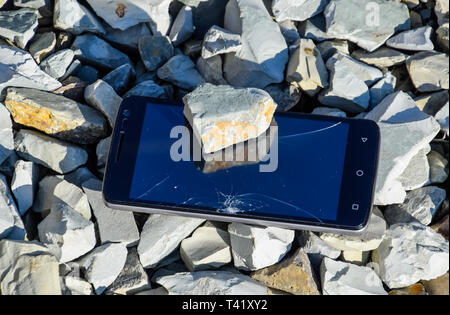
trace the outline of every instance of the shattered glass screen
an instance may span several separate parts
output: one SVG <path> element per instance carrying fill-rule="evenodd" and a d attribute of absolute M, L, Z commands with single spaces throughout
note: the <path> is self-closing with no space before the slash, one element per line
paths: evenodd
<path fill-rule="evenodd" d="M 311 221 L 335 221 L 337 217 L 349 126 L 345 123 L 294 118 L 275 114 L 277 134 L 269 136 L 265 135 L 268 144 L 265 161 L 242 162 L 188 161 L 173 161 L 170 154 L 171 146 L 180 138 L 170 138 L 172 127 L 189 125 L 185 120 L 182 107 L 165 105 L 149 104 L 146 110 L 133 178 L 130 190 L 130 199 L 164 205 L 208 209 L 216 213 L 238 214 L 242 213 L 274 218 L 303 219 Z M 260 165 L 268 165 L 276 159 L 276 165 L 274 172 L 261 172 Z"/>

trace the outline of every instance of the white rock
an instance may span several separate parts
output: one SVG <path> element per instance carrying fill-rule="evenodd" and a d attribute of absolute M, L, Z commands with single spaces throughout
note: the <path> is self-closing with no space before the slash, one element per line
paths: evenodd
<path fill-rule="evenodd" d="M 351 56 L 356 59 L 370 65 L 375 66 L 381 69 L 385 69 L 393 66 L 401 64 L 405 62 L 408 56 L 403 53 L 393 49 L 383 46 L 373 52 L 368 52 L 362 49 L 356 50 L 352 52 Z"/>
<path fill-rule="evenodd" d="M 340 110 L 336 108 L 320 107 L 316 107 L 312 112 L 311 114 L 319 115 L 323 115 L 337 117 L 343 117 L 343 118 L 347 117 L 347 114 L 343 111 Z"/>
<path fill-rule="evenodd" d="M 181 241 L 191 234 L 198 226 L 205 221 L 202 219 L 197 219 L 175 216 L 152 214 L 149 218 L 142 229 L 140 241 L 138 247 L 138 251 L 142 265 L 146 268 L 152 268 L 158 265 L 159 262 L 170 254 L 173 250 L 177 248 Z"/>
<path fill-rule="evenodd" d="M 419 92 L 424 92 L 437 91 L 443 89 L 449 90 L 449 64 L 448 60 L 449 56 L 446 54 L 433 51 L 426 51 L 417 53 L 409 58 L 406 63 L 407 69 L 414 85 Z"/>
<path fill-rule="evenodd" d="M 61 78 L 65 74 L 67 69 L 72 62 L 74 56 L 74 52 L 70 49 L 64 49 L 55 53 L 48 57 L 43 61 L 40 64 L 41 69 L 51 76 L 57 79 Z"/>
<path fill-rule="evenodd" d="M 170 295 L 255 295 L 267 295 L 267 287 L 261 284 L 249 277 L 238 273 L 222 271 L 200 271 L 198 272 L 191 272 L 177 273 L 173 275 L 159 277 L 156 281 L 166 289 Z"/>
<path fill-rule="evenodd" d="M 21 9 L 9 11 L 0 11 L 0 36 L 10 40 L 16 44 L 19 48 L 24 49 L 29 41 L 34 35 L 36 29 L 38 25 L 38 15 L 36 10 L 26 8 Z"/>
<path fill-rule="evenodd" d="M 24 240 L 26 236 L 26 232 L 21 218 L 20 218 L 18 210 L 12 196 L 6 177 L 2 174 L 0 174 L 0 240 L 5 238 L 13 240 Z"/>
<path fill-rule="evenodd" d="M 274 0 L 272 3 L 272 10 L 274 14 L 277 21 L 293 20 L 294 21 L 303 21 L 308 19 L 322 12 L 328 2 L 327 0 Z"/>
<path fill-rule="evenodd" d="M 438 24 L 441 25 L 447 22 L 448 24 L 449 20 L 449 2 L 446 0 L 436 0 L 436 5 L 435 3 L 434 11 L 436 15 L 438 20 Z"/>
<path fill-rule="evenodd" d="M 213 25 L 208 31 L 205 35 L 202 46 L 202 50 L 201 53 L 203 58 L 207 59 L 219 54 L 223 54 L 232 52 L 236 52 L 242 48 L 241 36 L 239 34 L 235 34 L 220 27 Z"/>
<path fill-rule="evenodd" d="M 297 238 L 299 245 L 307 254 L 312 266 L 315 270 L 319 270 L 320 265 L 324 257 L 328 257 L 332 259 L 337 259 L 341 255 L 341 251 L 329 245 L 314 233 L 309 231 L 300 231 Z"/>
<path fill-rule="evenodd" d="M 120 211 L 111 209 L 106 206 L 103 200 L 102 193 L 102 182 L 96 179 L 92 179 L 82 184 L 83 189 L 87 196 L 95 217 L 96 217 L 99 232 L 102 245 L 109 242 L 120 242 L 128 246 L 135 245 L 139 239 L 139 232 L 132 212 L 126 211 Z"/>
<path fill-rule="evenodd" d="M 379 209 L 375 207 L 371 215 L 369 225 L 366 231 L 362 235 L 358 236 L 351 236 L 331 234 L 327 233 L 324 233 L 319 237 L 329 245 L 340 250 L 345 251 L 368 251 L 376 249 L 382 241 L 384 234 L 386 230 L 386 222 L 383 215 Z"/>
<path fill-rule="evenodd" d="M 66 204 L 54 205 L 49 215 L 38 225 L 39 238 L 42 243 L 46 245 L 50 250 L 59 260 L 62 263 L 70 262 L 92 250 L 96 244 L 96 240 L 94 224 Z"/>
<path fill-rule="evenodd" d="M 382 78 L 369 89 L 370 97 L 370 108 L 372 108 L 379 104 L 384 98 L 390 94 L 394 93 L 397 81 L 396 77 L 391 74 L 390 72 L 386 72 Z"/>
<path fill-rule="evenodd" d="M 86 256 L 80 260 L 80 265 L 85 271 L 85 278 L 94 286 L 96 294 L 102 294 L 110 284 L 114 282 L 122 270 L 125 264 L 127 256 L 127 249 L 125 245 L 118 243 L 108 243 L 100 246 L 96 248 Z"/>
<path fill-rule="evenodd" d="M 235 267 L 245 270 L 256 270 L 273 265 L 280 261 L 290 249 L 295 234 L 293 230 L 289 230 L 273 227 L 261 227 L 253 226 L 237 223 L 233 223 L 228 226 L 228 231 L 230 235 L 231 245 L 234 262 Z"/>
<path fill-rule="evenodd" d="M 324 61 L 326 61 L 331 57 L 338 52 L 340 52 L 347 55 L 350 55 L 348 44 L 349 43 L 345 40 L 328 40 L 320 42 L 318 45 L 317 43 L 317 48 L 318 48 Z M 353 57 L 357 59 L 359 58 Z"/>
<path fill-rule="evenodd" d="M 381 280 L 373 270 L 367 267 L 362 267 L 352 264 L 343 262 L 335 261 L 329 258 L 325 257 L 321 266 L 321 279 L 323 294 L 326 295 L 387 295 L 387 293 L 384 289 Z"/>
<path fill-rule="evenodd" d="M 157 74 L 160 79 L 170 82 L 176 86 L 188 90 L 192 90 L 206 81 L 203 78 L 198 72 L 195 67 L 195 65 L 189 57 L 184 55 L 177 55 L 173 57 L 157 70 Z"/>
<path fill-rule="evenodd" d="M 446 273 L 449 268 L 449 244 L 442 236 L 434 231 L 430 228 L 419 223 L 413 223 L 409 224 L 396 224 L 390 227 L 386 234 L 384 239 L 379 248 L 373 252 L 372 259 L 380 265 L 380 276 L 384 283 L 391 289 L 398 288 L 402 288 L 416 283 L 421 280 L 429 280 L 434 279 Z"/>
<path fill-rule="evenodd" d="M 16 162 L 14 175 L 12 179 L 11 185 L 11 189 L 17 201 L 17 204 L 20 215 L 23 215 L 33 204 L 34 199 L 34 195 L 36 188 L 38 177 L 38 169 L 36 163 L 19 160 L 21 161 Z"/>
<path fill-rule="evenodd" d="M 53 21 L 55 28 L 64 30 L 77 35 L 86 31 L 99 34 L 104 34 L 105 30 L 101 24 L 93 14 L 84 6 L 75 0 L 55 0 L 54 8 Z"/>
<path fill-rule="evenodd" d="M 230 240 L 229 237 L 228 232 L 212 226 L 199 227 L 191 237 L 186 239 L 181 242 L 180 251 L 180 255 L 189 271 L 193 271 L 210 269 L 214 269 L 231 262 Z"/>
<path fill-rule="evenodd" d="M 41 70 L 31 55 L 25 51 L 8 46 L 0 46 L 0 100 L 2 100 L 4 91 L 8 87 L 23 87 L 34 88 L 49 91 L 57 89 L 61 87 L 61 83 Z"/>
<path fill-rule="evenodd" d="M 296 24 L 293 21 L 289 20 L 286 20 L 278 23 L 279 26 L 282 34 L 288 46 L 291 52 L 291 48 L 300 38 Z"/>
<path fill-rule="evenodd" d="M 411 159 L 433 139 L 439 131 L 440 127 L 433 117 L 429 116 L 421 111 L 416 105 L 409 95 L 403 92 L 397 92 L 388 96 L 378 105 L 373 110 L 367 114 L 365 118 L 373 120 L 379 124 L 381 135 L 380 156 L 377 177 L 375 200 L 375 204 L 380 205 L 385 205 L 397 203 L 402 203 L 406 195 L 402 185 L 398 178 L 405 170 L 408 166 Z"/>
<path fill-rule="evenodd" d="M 431 36 L 433 29 L 431 26 L 425 26 L 419 28 L 402 32 L 390 38 L 386 43 L 387 46 L 398 49 L 414 51 L 422 51 L 433 50 L 434 48 L 433 42 L 431 40 Z"/>
<path fill-rule="evenodd" d="M 172 42 L 174 46 L 178 46 L 190 38 L 194 32 L 193 16 L 192 12 L 192 8 L 188 6 L 183 6 L 180 10 L 174 22 L 170 31 L 169 37 Z"/>
<path fill-rule="evenodd" d="M 398 223 L 412 223 L 418 221 L 424 225 L 428 225 L 432 222 L 432 218 L 446 198 L 446 192 L 445 190 L 435 186 L 429 186 L 413 190 L 407 193 L 406 198 L 403 204 L 393 205 L 388 206 L 385 211 L 385 216 L 390 226 Z"/>
<path fill-rule="evenodd" d="M 121 97 L 117 95 L 113 88 L 108 84 L 100 79 L 92 84 L 86 87 L 84 92 L 84 96 L 87 102 L 95 108 L 102 112 L 108 119 L 111 126 L 114 127 L 116 116 L 122 101 Z"/>
<path fill-rule="evenodd" d="M 14 149 L 14 145 L 12 125 L 10 114 L 6 107 L 0 102 L 0 165 L 9 157 Z"/>
<path fill-rule="evenodd" d="M 371 251 L 364 251 L 350 250 L 346 250 L 342 252 L 342 260 L 345 262 L 354 264 L 359 266 L 363 266 L 366 265 L 371 255 Z"/>
<path fill-rule="evenodd" d="M 424 186 L 428 182 L 430 169 L 427 157 L 428 152 L 431 150 L 427 147 L 419 151 L 410 161 L 407 167 L 404 172 L 400 175 L 398 179 L 401 183 L 405 191 L 417 189 Z"/>
<path fill-rule="evenodd" d="M 63 278 L 64 286 L 64 294 L 67 295 L 93 295 L 93 289 L 90 283 L 78 277 L 72 276 L 67 276 Z"/>
<path fill-rule="evenodd" d="M 227 81 L 234 86 L 243 87 L 254 87 L 263 88 L 272 83 L 278 83 L 283 81 L 285 66 L 288 60 L 288 51 L 286 43 L 278 25 L 272 20 L 265 7 L 262 1 L 256 0 L 232 0 L 227 3 L 224 24 L 225 28 L 234 33 L 241 35 L 242 47 L 236 54 L 231 53 L 226 55 L 224 66 L 224 71 Z"/>
<path fill-rule="evenodd" d="M 447 103 L 436 113 L 434 117 L 440 125 L 441 126 L 441 130 L 443 130 L 448 137 L 449 133 L 449 103 L 447 100 Z"/>

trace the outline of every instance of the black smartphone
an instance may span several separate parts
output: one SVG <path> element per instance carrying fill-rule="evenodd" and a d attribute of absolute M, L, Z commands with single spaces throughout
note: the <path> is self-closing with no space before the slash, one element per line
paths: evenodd
<path fill-rule="evenodd" d="M 187 216 L 222 221 L 336 233 L 359 234 L 367 227 L 372 207 L 379 152 L 379 130 L 377 124 L 370 120 L 352 119 L 297 113 L 276 113 L 269 129 L 259 137 L 208 155 L 198 153 L 200 145 L 183 114 L 183 104 L 172 104 L 159 100 L 140 97 L 131 97 L 124 100 L 118 113 L 113 134 L 104 180 L 103 191 L 105 203 L 113 209 Z"/>

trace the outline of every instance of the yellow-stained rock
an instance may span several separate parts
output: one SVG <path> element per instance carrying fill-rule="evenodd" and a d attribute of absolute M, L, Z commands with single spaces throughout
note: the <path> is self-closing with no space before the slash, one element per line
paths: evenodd
<path fill-rule="evenodd" d="M 389 292 L 389 295 L 427 295 L 427 291 L 426 293 L 425 288 L 422 284 L 419 283 L 416 283 L 416 284 L 409 286 L 405 288 L 393 290 Z"/>
<path fill-rule="evenodd" d="M 423 284 L 428 294 L 433 295 L 449 295 L 449 274 L 448 272 L 442 276 L 432 280 L 428 281 L 422 281 Z"/>

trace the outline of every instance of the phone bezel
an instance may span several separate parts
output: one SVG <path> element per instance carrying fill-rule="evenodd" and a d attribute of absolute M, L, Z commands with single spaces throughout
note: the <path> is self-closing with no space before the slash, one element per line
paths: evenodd
<path fill-rule="evenodd" d="M 293 112 L 276 113 L 276 115 L 313 119 L 335 122 L 346 122 L 350 126 L 341 190 L 341 198 L 339 202 L 338 219 L 334 222 L 323 222 L 273 217 L 239 213 L 235 214 L 213 212 L 211 208 L 191 207 L 155 202 L 133 201 L 128 196 L 134 171 L 134 167 L 146 108 L 150 103 L 163 104 L 170 106 L 182 106 L 182 104 L 163 100 L 135 96 L 124 99 L 118 112 L 114 129 L 104 177 L 103 196 L 105 203 L 110 207 L 121 210 L 127 210 L 151 213 L 174 214 L 234 222 L 263 225 L 269 225 L 295 229 L 309 229 L 315 231 L 342 232 L 352 234 L 359 234 L 367 227 L 371 212 L 375 189 L 375 181 L 378 164 L 379 144 L 379 128 L 375 122 L 368 120 L 354 119 L 297 113 Z M 364 176 L 359 177 L 355 174 L 359 170 L 364 170 Z M 360 205 L 358 211 L 351 208 L 356 202 Z M 371 144 L 361 141 L 363 137 L 375 143 Z M 120 160 L 116 161 L 116 155 L 120 146 Z M 355 186 L 355 179 L 359 181 Z M 356 200 L 355 196 L 361 196 Z M 118 144 L 121 138 L 122 143 Z"/>

